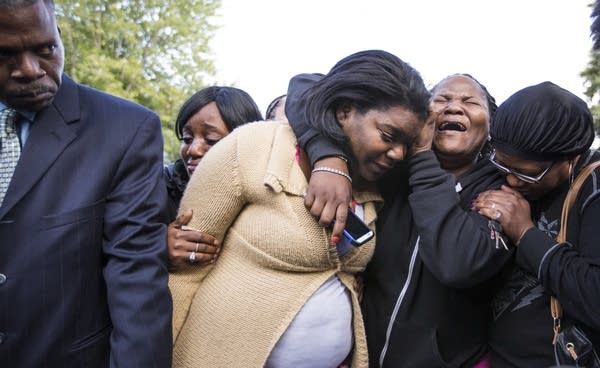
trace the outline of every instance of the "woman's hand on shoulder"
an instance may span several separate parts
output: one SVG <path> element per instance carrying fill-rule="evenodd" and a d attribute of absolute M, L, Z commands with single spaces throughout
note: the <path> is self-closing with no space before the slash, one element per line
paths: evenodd
<path fill-rule="evenodd" d="M 191 209 L 177 217 L 177 219 L 168 225 L 167 234 L 167 248 L 170 268 L 175 270 L 183 268 L 191 264 L 198 265 L 205 265 L 215 262 L 220 252 L 220 245 L 217 239 L 206 233 L 202 232 L 186 227 L 194 214 Z"/>
<path fill-rule="evenodd" d="M 352 186 L 349 180 L 341 175 L 324 171 L 319 171 L 311 174 L 307 191 L 305 198 L 305 205 L 314 216 L 318 218 L 320 226 L 329 227 L 335 219 L 332 231 L 332 242 L 337 243 L 342 235 L 343 230 L 345 226 L 348 211 L 352 198 Z M 330 167 L 348 173 L 348 168 L 346 162 L 342 159 L 338 157 L 327 157 L 316 162 L 314 167 Z"/>

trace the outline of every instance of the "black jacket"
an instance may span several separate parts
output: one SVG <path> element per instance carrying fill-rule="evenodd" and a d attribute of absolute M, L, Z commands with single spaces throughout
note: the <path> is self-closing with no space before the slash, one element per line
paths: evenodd
<path fill-rule="evenodd" d="M 377 244 L 375 253 L 364 275 L 365 287 L 363 306 L 371 366 L 408 367 L 470 367 L 482 357 L 486 350 L 486 335 L 491 289 L 487 283 L 502 267 L 510 257 L 511 252 L 496 248 L 495 241 L 491 239 L 487 220 L 475 213 L 469 212 L 470 203 L 480 191 L 498 187 L 503 180 L 485 160 L 480 161 L 475 168 L 460 178 L 460 189 L 457 195 L 457 179 L 441 169 L 433 152 L 425 152 L 417 155 L 381 180 L 380 185 L 386 203 L 377 221 Z M 320 136 L 305 122 L 301 93 L 321 76 L 312 74 L 303 74 L 292 79 L 288 91 L 286 114 L 301 144 L 308 152 L 312 162 L 322 157 L 341 154 L 327 140 Z"/>
<path fill-rule="evenodd" d="M 516 261 L 507 266 L 503 287 L 494 300 L 494 318 L 490 333 L 492 367 L 547 367 L 554 364 L 552 320 L 550 312 L 550 295 L 556 295 L 564 310 L 563 327 L 574 322 L 587 333 L 597 350 L 600 346 L 600 225 L 600 169 L 596 169 L 585 182 L 569 215 L 567 244 L 558 244 L 555 239 L 560 228 L 560 217 L 563 203 L 569 188 L 568 183 L 532 204 L 532 216 L 537 227 L 526 232 L 516 252 Z M 587 164 L 600 159 L 600 154 L 594 150 L 582 155 L 575 170 L 576 174 Z"/>
<path fill-rule="evenodd" d="M 166 185 L 168 197 L 167 201 L 168 203 L 167 209 L 168 217 L 168 223 L 173 222 L 176 218 L 181 199 L 189 180 L 189 176 L 186 169 L 185 164 L 181 158 L 172 163 L 164 166 L 163 174 Z"/>
<path fill-rule="evenodd" d="M 509 259 L 512 252 L 496 248 L 495 241 L 491 239 L 487 220 L 475 213 L 469 211 L 470 204 L 477 194 L 487 189 L 497 188 L 502 181 L 495 169 L 484 160 L 456 181 L 453 176 L 443 171 L 432 152 L 415 155 L 408 162 L 410 178 L 408 184 L 398 186 L 395 195 L 386 196 L 386 204 L 377 224 L 377 247 L 365 273 L 365 288 L 363 306 L 371 367 L 471 367 L 485 354 L 487 323 L 489 319 L 493 277 Z"/>

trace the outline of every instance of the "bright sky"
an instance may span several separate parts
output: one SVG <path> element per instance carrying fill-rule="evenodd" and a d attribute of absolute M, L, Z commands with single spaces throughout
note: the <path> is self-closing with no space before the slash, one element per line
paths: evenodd
<path fill-rule="evenodd" d="M 470 73 L 487 87 L 499 103 L 521 88 L 547 80 L 554 82 L 583 98 L 583 81 L 578 75 L 587 65 L 591 48 L 589 0 L 505 0 L 501 1 L 467 0 L 222 0 L 222 7 L 214 23 L 220 26 L 211 44 L 217 75 L 214 84 L 231 84 L 248 92 L 255 100 L 263 112 L 273 98 L 286 92 L 288 81 L 293 75 L 304 72 L 326 73 L 337 61 L 354 52 L 367 49 L 382 49 L 393 53 L 419 70 L 427 85 L 432 86 L 445 76 L 459 72 Z"/>

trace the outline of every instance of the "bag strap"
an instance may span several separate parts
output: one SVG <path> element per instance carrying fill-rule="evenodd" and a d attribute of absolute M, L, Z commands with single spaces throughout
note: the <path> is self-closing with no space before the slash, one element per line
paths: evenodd
<path fill-rule="evenodd" d="M 593 170 L 600 166 L 600 161 L 596 161 L 588 165 L 580 172 L 575 180 L 570 187 L 564 202 L 563 204 L 560 223 L 560 230 L 557 236 L 557 243 L 565 243 L 567 240 L 567 225 L 569 213 L 578 195 L 582 185 Z M 556 344 L 557 338 L 561 328 L 562 308 L 558 300 L 555 296 L 551 296 L 550 307 L 553 320 L 553 329 L 554 333 L 553 340 L 553 345 Z"/>

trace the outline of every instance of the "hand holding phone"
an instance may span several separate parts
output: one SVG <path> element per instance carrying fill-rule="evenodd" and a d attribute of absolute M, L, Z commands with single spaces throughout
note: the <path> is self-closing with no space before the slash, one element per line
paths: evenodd
<path fill-rule="evenodd" d="M 362 245 L 374 237 L 374 233 L 353 211 L 349 209 L 346 223 L 345 228 L 343 232 L 344 236 L 349 239 L 353 246 L 357 247 Z"/>

